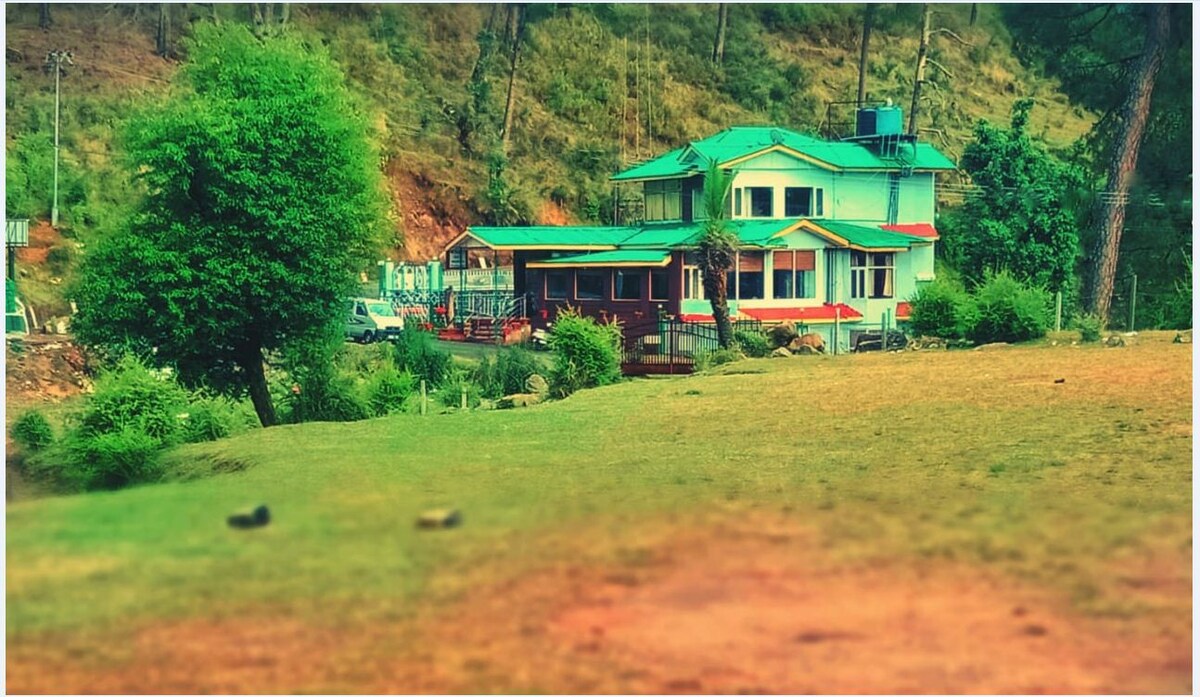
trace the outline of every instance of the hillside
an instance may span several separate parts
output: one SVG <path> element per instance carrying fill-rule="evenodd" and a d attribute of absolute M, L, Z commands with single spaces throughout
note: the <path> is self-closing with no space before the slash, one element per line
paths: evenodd
<path fill-rule="evenodd" d="M 504 6 L 453 5 L 295 6 L 290 11 L 289 26 L 327 47 L 374 113 L 404 244 L 393 253 L 397 258 L 428 259 L 466 224 L 483 220 L 525 220 L 544 224 L 605 220 L 612 213 L 607 175 L 631 162 L 649 157 L 732 124 L 773 122 L 808 132 L 820 132 L 828 102 L 854 98 L 862 6 L 731 5 L 723 66 L 711 64 L 716 5 L 660 5 L 530 6 L 516 75 L 511 143 L 503 166 L 495 160 L 508 80 L 508 57 L 494 47 L 505 32 Z M 53 81 L 42 69 L 42 59 L 51 48 L 72 48 L 76 64 L 62 81 L 61 239 L 48 240 L 43 248 L 64 247 L 56 274 L 40 268 L 38 254 L 22 255 L 29 268 L 22 290 L 42 312 L 63 313 L 61 286 L 49 280 L 70 274 L 70 259 L 91 236 L 114 226 L 137 193 L 119 167 L 119 134 L 125 119 L 163 94 L 186 51 L 185 39 L 193 22 L 250 20 L 249 6 L 171 5 L 170 59 L 155 56 L 156 5 L 53 5 L 50 29 L 40 29 L 38 5 L 9 5 L 6 13 L 7 210 L 9 217 L 49 218 Z M 1063 148 L 1088 131 L 1096 115 L 1070 103 L 1054 81 L 1021 65 L 997 7 L 983 5 L 973 26 L 968 5 L 937 6 L 935 26 L 948 30 L 933 37 L 930 55 L 944 70 L 931 72 L 920 122 L 924 137 L 956 157 L 978 118 L 1005 121 L 1014 98 L 1034 96 L 1033 130 L 1054 148 Z M 872 33 L 868 97 L 909 106 L 919 32 L 919 5 L 882 5 Z M 504 187 L 489 189 L 489 172 L 499 169 Z"/>

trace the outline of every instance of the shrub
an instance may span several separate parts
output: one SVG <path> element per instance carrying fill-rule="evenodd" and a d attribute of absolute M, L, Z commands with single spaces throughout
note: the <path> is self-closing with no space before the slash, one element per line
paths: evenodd
<path fill-rule="evenodd" d="M 126 356 L 119 360 L 115 368 L 102 373 L 96 381 L 94 393 L 90 398 L 80 421 L 81 435 L 90 436 L 120 432 L 135 429 L 166 444 L 175 443 L 181 431 L 179 415 L 186 410 L 187 393 L 166 371 L 152 371 L 134 357 Z"/>
<path fill-rule="evenodd" d="M 116 489 L 132 484 L 154 481 L 161 477 L 162 471 L 158 458 L 163 442 L 135 427 L 129 427 L 117 431 L 91 435 L 78 434 L 66 441 L 66 462 L 68 469 L 60 473 L 60 478 L 88 490 L 97 489 Z"/>
<path fill-rule="evenodd" d="M 724 364 L 730 363 L 742 360 L 746 357 L 738 347 L 732 347 L 731 348 L 719 349 L 698 354 L 694 360 L 694 367 L 696 372 L 703 372 Z"/>
<path fill-rule="evenodd" d="M 1099 316 L 1089 313 L 1077 316 L 1074 320 L 1074 328 L 1080 332 L 1081 340 L 1086 343 L 1096 342 L 1100 340 L 1103 329 L 1103 323 Z"/>
<path fill-rule="evenodd" d="M 436 393 L 437 400 L 443 407 L 461 407 L 462 394 L 465 389 L 467 396 L 467 407 L 472 408 L 477 407 L 481 400 L 481 393 L 480 386 L 474 382 L 468 372 L 460 369 L 454 369 L 450 374 Z"/>
<path fill-rule="evenodd" d="M 10 430 L 11 437 L 23 450 L 32 453 L 43 449 L 51 445 L 54 440 L 53 430 L 45 416 L 37 410 L 28 410 L 21 414 L 14 422 Z"/>
<path fill-rule="evenodd" d="M 71 264 L 74 255 L 69 243 L 66 245 L 57 245 L 52 247 L 48 250 L 46 259 L 48 267 L 53 274 L 57 276 L 61 276 L 65 275 Z"/>
<path fill-rule="evenodd" d="M 541 364 L 533 353 L 526 348 L 514 347 L 501 350 L 495 357 L 494 361 L 488 358 L 481 361 L 475 372 L 475 382 L 479 385 L 482 395 L 490 399 L 497 399 L 506 395 L 522 393 L 526 392 L 525 385 L 529 377 L 541 370 Z"/>
<path fill-rule="evenodd" d="M 972 320 L 973 307 L 970 297 L 960 283 L 952 279 L 939 279 L 920 288 L 911 301 L 911 311 L 910 326 L 914 335 L 938 337 L 951 339 L 965 337 Z"/>
<path fill-rule="evenodd" d="M 734 338 L 734 342 L 746 356 L 756 358 L 768 356 L 772 349 L 770 342 L 765 334 L 759 332 L 744 330 L 735 331 Z"/>
<path fill-rule="evenodd" d="M 977 288 L 974 300 L 975 317 L 968 337 L 977 343 L 1025 341 L 1043 336 L 1049 323 L 1049 295 L 1040 288 L 1027 287 L 1006 273 L 989 274 L 984 283 Z"/>
<path fill-rule="evenodd" d="M 293 389 L 284 405 L 285 421 L 292 423 L 319 421 L 346 422 L 367 419 L 370 415 L 370 409 L 351 376 L 335 372 L 331 366 L 326 365 L 306 370 L 297 383 L 298 389 Z"/>
<path fill-rule="evenodd" d="M 424 379 L 430 389 L 435 388 L 441 384 L 449 373 L 451 366 L 451 357 L 449 353 L 437 348 L 431 333 L 406 326 L 397 339 L 394 350 L 395 364 L 399 371 L 408 371 L 417 381 Z"/>
<path fill-rule="evenodd" d="M 182 441 L 188 443 L 207 442 L 227 437 L 248 426 L 250 422 L 257 423 L 257 419 L 248 419 L 245 411 L 242 406 L 223 397 L 200 394 L 187 406 L 187 418 L 182 420 Z"/>
<path fill-rule="evenodd" d="M 553 393 L 557 396 L 564 397 L 580 389 L 610 384 L 620 379 L 621 338 L 620 327 L 616 323 L 598 324 L 593 318 L 581 316 L 576 309 L 559 312 L 549 339 L 549 344 L 555 358 L 550 381 Z"/>
<path fill-rule="evenodd" d="M 371 413 L 376 416 L 383 416 L 404 411 L 406 401 L 415 391 L 415 380 L 412 374 L 398 371 L 394 366 L 388 365 L 378 370 L 369 377 L 366 387 L 366 397 Z"/>

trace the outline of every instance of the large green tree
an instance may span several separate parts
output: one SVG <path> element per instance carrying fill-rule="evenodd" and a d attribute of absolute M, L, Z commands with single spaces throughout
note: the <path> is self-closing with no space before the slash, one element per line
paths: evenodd
<path fill-rule="evenodd" d="M 1024 99 L 1014 104 L 1010 129 L 1002 129 L 981 121 L 975 129 L 975 140 L 966 147 L 959 165 L 979 188 L 979 194 L 969 197 L 960 209 L 947 217 L 944 227 L 946 254 L 970 286 L 982 282 L 986 273 L 1007 270 L 1018 279 L 1072 296 L 1079 245 L 1077 213 L 1085 180 L 1078 167 L 1059 161 L 1031 139 L 1026 131 L 1032 100 Z"/>
<path fill-rule="evenodd" d="M 721 349 L 732 346 L 733 336 L 727 298 L 728 273 L 734 265 L 738 239 L 728 218 L 726 207 L 729 198 L 732 179 L 731 173 L 721 170 L 715 162 L 709 164 L 704 180 L 702 200 L 705 217 L 698 243 L 698 251 L 704 289 L 710 302 Z"/>
<path fill-rule="evenodd" d="M 175 367 L 184 380 L 229 392 L 248 392 L 264 427 L 277 422 L 263 369 L 266 356 L 302 343 L 328 340 L 330 327 L 340 319 L 343 298 L 354 291 L 357 275 L 385 240 L 389 224 L 378 153 L 369 136 L 366 117 L 345 88 L 342 75 L 323 50 L 287 35 L 258 40 L 244 25 L 198 26 L 176 89 L 164 103 L 134 118 L 125 142 L 129 165 L 145 187 L 145 197 L 125 227 L 106 237 L 86 259 L 75 295 L 80 309 L 73 326 L 83 343 L 113 350 L 132 350 L 152 355 L 158 363 Z"/>

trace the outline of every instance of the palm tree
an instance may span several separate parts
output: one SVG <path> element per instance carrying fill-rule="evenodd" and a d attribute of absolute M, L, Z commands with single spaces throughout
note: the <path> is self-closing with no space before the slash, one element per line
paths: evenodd
<path fill-rule="evenodd" d="M 727 275 L 734 265 L 738 239 L 727 217 L 726 207 L 733 175 L 720 169 L 714 161 L 709 164 L 704 181 L 702 198 L 705 217 L 698 245 L 704 290 L 710 301 L 717 328 L 719 346 L 726 349 L 732 345 L 733 335 L 727 300 Z"/>

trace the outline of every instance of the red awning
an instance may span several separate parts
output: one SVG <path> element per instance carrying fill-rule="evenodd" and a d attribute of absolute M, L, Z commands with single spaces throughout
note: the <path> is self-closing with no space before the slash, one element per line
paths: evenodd
<path fill-rule="evenodd" d="M 679 319 L 684 322 L 713 322 L 715 318 L 710 314 L 680 314 Z"/>
<path fill-rule="evenodd" d="M 896 320 L 908 320 L 911 316 L 911 305 L 907 302 L 899 302 L 896 307 L 895 316 Z"/>
<path fill-rule="evenodd" d="M 778 321 L 789 320 L 813 323 L 818 322 L 833 322 L 836 318 L 840 307 L 840 320 L 845 321 L 856 321 L 862 319 L 862 315 L 848 305 L 842 304 L 824 304 L 819 306 L 783 308 L 739 308 L 740 313 L 762 321 Z"/>
<path fill-rule="evenodd" d="M 916 223 L 914 224 L 901 224 L 879 225 L 882 230 L 894 232 L 910 235 L 922 238 L 935 240 L 941 238 L 932 224 L 926 223 Z"/>

